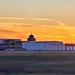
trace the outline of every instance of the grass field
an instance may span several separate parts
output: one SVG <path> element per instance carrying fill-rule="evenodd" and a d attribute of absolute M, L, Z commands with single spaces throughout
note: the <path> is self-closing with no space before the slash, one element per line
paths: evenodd
<path fill-rule="evenodd" d="M 41 74 L 46 75 L 75 75 L 75 52 L 61 52 L 57 51 L 59 52 L 44 51 L 43 52 L 41 51 L 36 51 L 38 52 L 34 51 L 35 52 L 31 51 L 32 52 L 24 51 L 15 51 L 17 52 L 13 51 L 8 51 L 4 52 L 0 52 L 0 75 L 43 75 Z"/>

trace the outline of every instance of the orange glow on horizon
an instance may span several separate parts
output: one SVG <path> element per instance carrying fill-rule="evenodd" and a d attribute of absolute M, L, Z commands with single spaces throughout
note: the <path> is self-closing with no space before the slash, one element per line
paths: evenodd
<path fill-rule="evenodd" d="M 59 26 L 60 25 L 56 26 L 42 25 L 31 25 L 16 23 L 0 23 L 0 38 L 11 38 L 22 39 L 22 41 L 26 41 L 28 37 L 31 33 L 32 30 L 32 33 L 35 37 L 37 40 L 38 41 L 61 41 L 65 43 L 75 43 L 75 33 L 74 35 L 75 31 L 75 28 L 74 27 L 66 26 L 68 25 L 64 26 L 61 25 Z"/>
<path fill-rule="evenodd" d="M 27 41 L 28 36 L 32 33 L 35 37 L 37 41 L 61 41 L 65 43 L 75 43 L 75 0 L 0 0 L 0 38 L 3 39 L 1 38 L 6 38 L 11 39 L 9 38 L 16 39 L 21 39 L 23 41 Z"/>

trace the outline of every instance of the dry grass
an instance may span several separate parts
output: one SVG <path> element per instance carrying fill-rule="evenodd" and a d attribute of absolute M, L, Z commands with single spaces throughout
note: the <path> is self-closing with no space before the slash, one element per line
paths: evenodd
<path fill-rule="evenodd" d="M 59 56 L 61 55 L 64 56 L 70 56 L 68 55 L 73 56 L 75 56 L 75 52 L 73 51 L 0 51 L 0 56 L 39 56 L 37 55 L 42 56 L 57 56 L 55 55 Z"/>
<path fill-rule="evenodd" d="M 56 73 L 55 75 L 61 72 L 64 73 L 71 73 L 75 74 L 75 52 L 63 52 L 57 51 L 59 52 L 54 51 L 56 52 L 50 51 L 6 51 L 4 52 L 0 52 L 0 70 L 3 70 L 0 72 L 4 73 L 17 73 L 21 72 L 19 73 L 24 73 L 32 71 L 34 73 L 36 73 L 33 75 L 37 75 L 36 74 L 39 73 L 38 75 L 41 73 L 41 74 L 44 73 L 48 73 L 50 75 L 50 73 Z M 26 75 L 28 74 L 23 74 Z M 14 74 L 16 75 L 18 74 Z"/>

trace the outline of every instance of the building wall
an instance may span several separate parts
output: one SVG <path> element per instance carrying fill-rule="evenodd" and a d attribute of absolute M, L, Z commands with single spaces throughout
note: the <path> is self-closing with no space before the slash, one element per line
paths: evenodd
<path fill-rule="evenodd" d="M 21 49 L 22 47 L 22 43 L 20 39 L 7 39 L 3 42 L 9 47 L 7 48 L 16 49 Z"/>
<path fill-rule="evenodd" d="M 35 50 L 35 42 L 22 42 L 22 49 L 27 50 Z"/>
<path fill-rule="evenodd" d="M 45 50 L 45 43 L 43 42 L 35 42 L 35 50 Z"/>
<path fill-rule="evenodd" d="M 4 44 L 4 40 L 0 39 L 0 44 Z"/>
<path fill-rule="evenodd" d="M 22 47 L 22 43 L 20 39 L 0 39 L 0 50 L 10 49 L 9 50 L 11 49 L 18 50 L 20 49 L 21 51 Z"/>
<path fill-rule="evenodd" d="M 22 42 L 22 49 L 27 50 L 34 50 L 32 51 L 37 50 L 37 51 L 40 50 L 49 50 L 56 51 L 59 50 L 57 51 L 64 50 L 65 50 L 65 45 L 61 42 L 53 42 L 55 41 L 51 42 L 53 41 L 49 42 L 40 42 L 30 41 L 28 42 Z"/>

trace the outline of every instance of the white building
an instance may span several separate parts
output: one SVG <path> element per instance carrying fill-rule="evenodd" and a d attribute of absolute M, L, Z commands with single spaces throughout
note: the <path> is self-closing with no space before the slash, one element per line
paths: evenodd
<path fill-rule="evenodd" d="M 22 44 L 22 49 L 27 50 L 35 51 L 33 50 L 37 51 L 42 50 L 49 50 L 55 51 L 59 50 L 57 51 L 65 50 L 65 44 L 62 43 L 64 42 L 56 41 L 36 41 L 36 40 L 32 34 L 31 34 L 28 39 L 27 41 L 23 41 Z"/>

